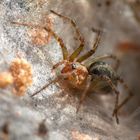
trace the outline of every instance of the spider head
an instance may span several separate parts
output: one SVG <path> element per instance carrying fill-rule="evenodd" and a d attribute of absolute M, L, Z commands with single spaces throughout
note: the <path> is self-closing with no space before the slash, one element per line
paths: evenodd
<path fill-rule="evenodd" d="M 88 74 L 88 71 L 86 67 L 77 62 L 67 62 L 61 71 L 62 76 L 63 74 L 64 79 L 68 80 L 68 81 L 74 85 L 79 85 L 83 83 L 86 79 Z"/>

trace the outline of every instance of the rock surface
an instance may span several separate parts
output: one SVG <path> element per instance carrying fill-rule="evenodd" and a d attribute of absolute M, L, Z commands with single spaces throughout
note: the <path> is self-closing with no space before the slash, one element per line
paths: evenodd
<path fill-rule="evenodd" d="M 88 97 L 82 106 L 80 111 L 76 114 L 76 107 L 79 100 L 77 96 L 69 96 L 66 94 L 59 94 L 59 91 L 64 87 L 59 87 L 58 84 L 50 86 L 35 97 L 31 98 L 30 95 L 52 79 L 51 71 L 52 65 L 63 59 L 60 47 L 54 39 L 50 38 L 47 44 L 39 45 L 32 42 L 31 28 L 15 25 L 10 22 L 15 21 L 42 25 L 46 25 L 47 16 L 51 19 L 52 25 L 55 30 L 63 39 L 67 47 L 70 52 L 76 47 L 78 46 L 78 42 L 75 38 L 72 27 L 68 23 L 49 13 L 51 9 L 68 16 L 75 20 L 80 30 L 86 41 L 86 47 L 85 51 L 92 47 L 95 36 L 91 29 L 94 27 L 97 28 L 102 28 L 104 32 L 100 45 L 95 56 L 110 53 L 116 53 L 115 46 L 122 41 L 131 41 L 139 43 L 140 30 L 138 30 L 140 26 L 139 21 L 134 17 L 136 11 L 131 8 L 131 1 L 123 0 L 125 1 L 119 0 L 115 1 L 111 0 L 66 0 L 28 0 L 2 0 L 0 3 L 0 44 L 1 58 L 0 62 L 1 66 L 0 70 L 1 72 L 5 71 L 10 63 L 14 58 L 19 56 L 25 58 L 33 66 L 33 84 L 28 90 L 25 96 L 19 97 L 14 96 L 10 87 L 4 90 L 1 89 L 0 100 L 0 126 L 1 130 L 0 135 L 0 139 L 8 140 L 39 140 L 43 139 L 56 140 L 137 140 L 140 133 L 140 96 L 139 92 L 140 74 L 140 64 L 138 60 L 140 57 L 140 53 L 126 54 L 124 53 L 121 57 L 122 62 L 119 71 L 120 75 L 123 77 L 135 94 L 135 96 L 124 108 L 120 113 L 120 123 L 118 126 L 111 114 L 114 106 L 114 96 L 102 96 L 98 97 L 98 95 Z M 43 135 L 39 135 L 38 129 L 40 124 L 45 118 L 44 122 L 48 131 Z M 8 137 L 4 136 L 3 125 L 8 123 Z M 124 91 L 120 87 L 119 90 Z M 121 97 L 125 97 L 122 94 Z"/>

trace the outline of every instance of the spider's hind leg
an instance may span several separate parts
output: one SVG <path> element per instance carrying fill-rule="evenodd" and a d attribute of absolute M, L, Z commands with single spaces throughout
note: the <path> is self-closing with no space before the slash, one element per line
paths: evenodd
<path fill-rule="evenodd" d="M 127 85 L 125 84 L 123 79 L 119 78 L 119 81 L 122 85 L 123 83 L 124 88 L 128 91 L 128 96 L 124 99 L 120 105 L 118 105 L 118 107 L 114 110 L 113 115 L 113 117 L 116 113 L 117 112 L 131 99 L 134 95 L 129 89 Z"/>
<path fill-rule="evenodd" d="M 113 83 L 109 77 L 101 75 L 100 78 L 101 80 L 105 80 L 110 86 L 115 93 L 116 94 L 116 98 L 114 110 L 113 113 L 114 111 L 114 115 L 112 116 L 115 116 L 117 124 L 119 124 L 118 111 L 116 111 L 118 107 L 119 101 L 119 97 L 120 93 L 116 88 L 116 87 Z"/>

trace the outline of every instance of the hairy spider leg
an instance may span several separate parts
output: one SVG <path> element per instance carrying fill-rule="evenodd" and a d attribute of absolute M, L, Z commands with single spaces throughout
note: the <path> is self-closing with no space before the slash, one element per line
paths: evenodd
<path fill-rule="evenodd" d="M 133 91 L 130 91 L 130 90 L 127 85 L 128 84 L 125 84 L 123 79 L 119 78 L 119 81 L 124 87 L 128 92 L 128 96 L 124 99 L 120 105 L 118 105 L 118 107 L 114 110 L 113 115 L 114 116 L 126 103 L 135 95 L 131 92 Z"/>
<path fill-rule="evenodd" d="M 115 111 L 118 107 L 119 100 L 119 96 L 120 92 L 116 89 L 115 85 L 114 85 L 109 77 L 105 76 L 100 76 L 101 81 L 102 80 L 105 80 L 110 86 L 115 93 L 116 94 L 116 98 L 114 110 L 113 112 L 115 112 L 114 115 L 116 119 L 117 124 L 119 124 L 119 120 L 118 115 L 117 113 L 119 112 Z"/>
<path fill-rule="evenodd" d="M 91 76 L 89 76 L 87 80 L 87 84 L 83 92 L 78 105 L 77 108 L 77 112 L 76 110 L 77 114 L 84 100 L 85 99 L 91 84 Z"/>
<path fill-rule="evenodd" d="M 66 62 L 67 61 L 63 60 L 59 62 L 54 65 L 53 66 L 52 70 L 55 70 L 58 66 L 66 63 Z"/>
<path fill-rule="evenodd" d="M 70 23 L 74 28 L 78 39 L 80 43 L 79 47 L 76 49 L 74 51 L 70 56 L 69 59 L 69 61 L 74 61 L 75 58 L 78 57 L 78 56 L 83 49 L 85 45 L 85 43 L 84 39 L 81 34 L 80 31 L 77 26 L 74 20 L 70 19 L 70 18 L 57 13 L 58 12 L 56 12 L 52 10 L 50 10 L 52 13 L 58 16 L 64 20 L 67 20 L 69 23 L 70 21 Z"/>
<path fill-rule="evenodd" d="M 80 62 L 81 62 L 85 60 L 94 54 L 96 50 L 98 47 L 99 43 L 101 39 L 101 35 L 102 31 L 98 30 L 97 31 L 97 35 L 94 45 L 93 43 L 93 48 L 87 52 L 87 53 L 80 57 L 75 61 Z"/>
<path fill-rule="evenodd" d="M 58 80 L 56 77 L 55 79 L 48 83 L 44 85 L 41 89 L 37 91 L 33 94 L 29 97 L 32 97 L 36 95 L 41 92 L 41 91 L 45 89 L 52 84 L 57 82 Z"/>
<path fill-rule="evenodd" d="M 63 41 L 54 31 L 50 30 L 52 34 L 61 47 L 63 55 L 63 59 L 66 60 L 68 59 L 68 51 L 66 47 L 65 46 L 64 42 Z M 43 28 L 46 29 L 47 32 L 47 28 Z"/>
<path fill-rule="evenodd" d="M 47 31 L 47 32 L 51 32 L 52 35 L 59 44 L 62 50 L 63 55 L 63 59 L 66 60 L 68 57 L 68 51 L 66 47 L 63 42 L 63 41 L 52 29 L 44 27 L 45 26 L 36 25 L 29 23 L 23 23 L 15 22 L 11 22 L 12 24 L 23 25 L 21 26 L 26 26 L 34 28 L 41 28 Z"/>
<path fill-rule="evenodd" d="M 85 62 L 85 66 L 87 66 L 87 67 L 91 65 L 91 63 L 93 63 L 101 60 L 108 59 L 112 59 L 116 61 L 116 63 L 114 67 L 113 67 L 116 71 L 118 69 L 120 65 L 120 60 L 114 55 L 110 54 L 106 54 L 102 56 L 98 56 L 89 60 L 89 62 Z"/>

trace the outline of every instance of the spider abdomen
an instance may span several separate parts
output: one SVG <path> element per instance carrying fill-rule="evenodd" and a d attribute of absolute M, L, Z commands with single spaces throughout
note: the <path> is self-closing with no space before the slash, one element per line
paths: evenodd
<path fill-rule="evenodd" d="M 89 66 L 88 71 L 91 76 L 92 76 L 92 86 L 93 90 L 101 92 L 111 92 L 112 90 L 112 89 L 106 80 L 101 79 L 101 77 L 106 77 L 110 79 L 114 85 L 118 85 L 117 84 L 118 77 L 116 73 L 112 68 L 111 66 L 104 62 L 100 61 L 93 63 Z"/>

